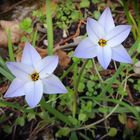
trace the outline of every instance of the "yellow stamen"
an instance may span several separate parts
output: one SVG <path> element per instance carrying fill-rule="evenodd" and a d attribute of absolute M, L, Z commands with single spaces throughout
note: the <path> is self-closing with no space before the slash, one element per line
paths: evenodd
<path fill-rule="evenodd" d="M 103 39 L 100 39 L 98 42 L 98 44 L 102 47 L 104 47 L 107 43 L 107 41 Z"/>
<path fill-rule="evenodd" d="M 39 73 L 36 72 L 32 74 L 31 77 L 32 80 L 35 81 L 39 80 Z"/>

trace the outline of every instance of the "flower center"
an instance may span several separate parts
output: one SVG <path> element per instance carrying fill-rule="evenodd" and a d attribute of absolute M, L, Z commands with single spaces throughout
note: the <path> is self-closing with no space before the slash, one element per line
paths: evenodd
<path fill-rule="evenodd" d="M 39 80 L 39 73 L 36 72 L 32 74 L 31 77 L 32 80 L 35 81 Z"/>
<path fill-rule="evenodd" d="M 104 47 L 107 43 L 107 41 L 103 39 L 100 39 L 98 42 L 98 44 L 102 47 Z"/>

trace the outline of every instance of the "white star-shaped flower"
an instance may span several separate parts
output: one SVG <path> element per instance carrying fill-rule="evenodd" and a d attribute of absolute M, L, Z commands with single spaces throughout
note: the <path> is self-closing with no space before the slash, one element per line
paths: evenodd
<path fill-rule="evenodd" d="M 14 76 L 16 77 L 12 82 L 4 97 L 16 97 L 25 95 L 25 99 L 30 107 L 32 108 L 36 106 L 40 101 L 43 95 L 43 93 L 50 94 L 62 93 L 66 93 L 67 91 L 63 84 L 62 83 L 53 73 L 56 68 L 58 64 L 58 56 L 48 56 L 42 59 L 38 52 L 37 52 L 35 48 L 34 48 L 28 43 L 26 43 L 25 48 L 24 48 L 21 60 L 21 62 L 7 62 L 7 66 Z"/>
<path fill-rule="evenodd" d="M 115 27 L 115 25 L 112 17 L 111 12 L 109 8 L 106 8 L 100 17 L 98 21 L 95 20 L 90 18 L 87 19 L 87 23 L 86 28 L 88 36 L 87 38 L 86 38 L 82 41 L 80 43 L 76 49 L 73 55 L 79 58 L 93 58 L 97 56 L 99 62 L 105 70 L 107 68 L 111 60 L 112 59 L 120 62 L 127 63 L 132 63 L 132 61 L 130 57 L 125 49 L 121 43 L 127 38 L 130 32 L 131 28 L 131 26 L 127 25 L 119 25 Z"/>

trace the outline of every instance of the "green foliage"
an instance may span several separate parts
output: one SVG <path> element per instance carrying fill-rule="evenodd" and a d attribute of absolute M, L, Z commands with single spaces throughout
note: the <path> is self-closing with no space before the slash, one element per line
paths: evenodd
<path fill-rule="evenodd" d="M 12 133 L 12 127 L 9 125 L 3 125 L 2 128 L 4 132 L 8 134 Z"/>
<path fill-rule="evenodd" d="M 42 11 L 40 10 L 35 10 L 34 12 L 33 10 L 32 16 L 39 19 L 40 22 L 45 23 L 46 22 L 46 18 Z"/>
<path fill-rule="evenodd" d="M 55 17 L 56 19 L 56 26 L 57 26 L 62 29 L 65 30 L 67 30 L 73 22 L 75 22 L 79 21 L 82 17 L 82 13 L 78 10 L 77 10 L 75 5 L 72 0 L 68 0 L 64 1 L 60 1 L 59 5 L 56 10 L 56 14 L 57 13 Z"/>
<path fill-rule="evenodd" d="M 97 4 L 101 1 L 99 0 L 92 0 L 93 5 L 94 4 Z"/>
<path fill-rule="evenodd" d="M 95 19 L 99 19 L 100 15 L 100 12 L 96 10 L 95 10 L 93 14 L 93 15 Z"/>
<path fill-rule="evenodd" d="M 78 140 L 78 138 L 76 132 L 72 132 L 70 136 L 70 140 Z"/>
<path fill-rule="evenodd" d="M 21 117 L 18 117 L 15 122 L 17 124 L 15 125 L 24 126 L 25 124 L 25 119 L 22 115 Z"/>
<path fill-rule="evenodd" d="M 134 90 L 135 88 L 138 92 L 139 94 L 140 92 L 140 79 L 139 81 L 138 79 L 136 84 L 134 84 Z"/>
<path fill-rule="evenodd" d="M 88 8 L 90 5 L 90 1 L 88 0 L 81 0 L 80 4 L 80 8 Z"/>
<path fill-rule="evenodd" d="M 27 116 L 28 121 L 30 121 L 34 119 L 35 119 L 35 113 L 33 112 L 29 112 Z"/>
<path fill-rule="evenodd" d="M 109 136 L 112 137 L 116 136 L 117 132 L 117 129 L 112 127 L 112 129 L 111 127 L 108 133 Z"/>
<path fill-rule="evenodd" d="M 126 120 L 127 122 L 126 118 L 126 114 L 120 114 L 118 115 L 118 119 L 122 124 L 126 124 Z"/>
<path fill-rule="evenodd" d="M 32 19 L 28 17 L 29 18 L 22 19 L 24 20 L 20 22 L 20 28 L 25 32 L 30 34 L 30 32 L 31 34 L 33 30 L 32 23 Z"/>
<path fill-rule="evenodd" d="M 59 131 L 55 134 L 57 138 L 58 137 L 66 136 L 70 133 L 70 129 L 68 127 L 64 127 L 64 128 L 59 129 Z"/>

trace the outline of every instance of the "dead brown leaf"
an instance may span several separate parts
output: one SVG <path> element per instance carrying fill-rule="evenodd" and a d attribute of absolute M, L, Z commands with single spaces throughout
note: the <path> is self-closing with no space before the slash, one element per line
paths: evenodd
<path fill-rule="evenodd" d="M 3 94 L 5 93 L 8 88 L 8 87 L 7 83 L 3 83 L 5 84 L 0 85 L 0 93 Z"/>
<path fill-rule="evenodd" d="M 137 128 L 138 126 L 137 121 L 133 120 L 132 118 L 128 118 L 127 121 L 127 126 L 129 129 L 133 129 L 133 130 Z"/>
<path fill-rule="evenodd" d="M 59 58 L 59 63 L 60 65 L 63 69 L 67 67 L 70 62 L 70 59 L 66 52 L 65 52 L 61 50 L 57 50 L 56 53 L 57 56 L 58 54 Z"/>
<path fill-rule="evenodd" d="M 19 27 L 19 22 L 17 21 L 10 21 L 0 20 L 0 47 L 7 47 L 8 45 L 8 36 L 7 31 L 9 30 L 11 34 L 11 42 L 14 43 L 18 43 L 20 40 L 22 33 Z"/>

